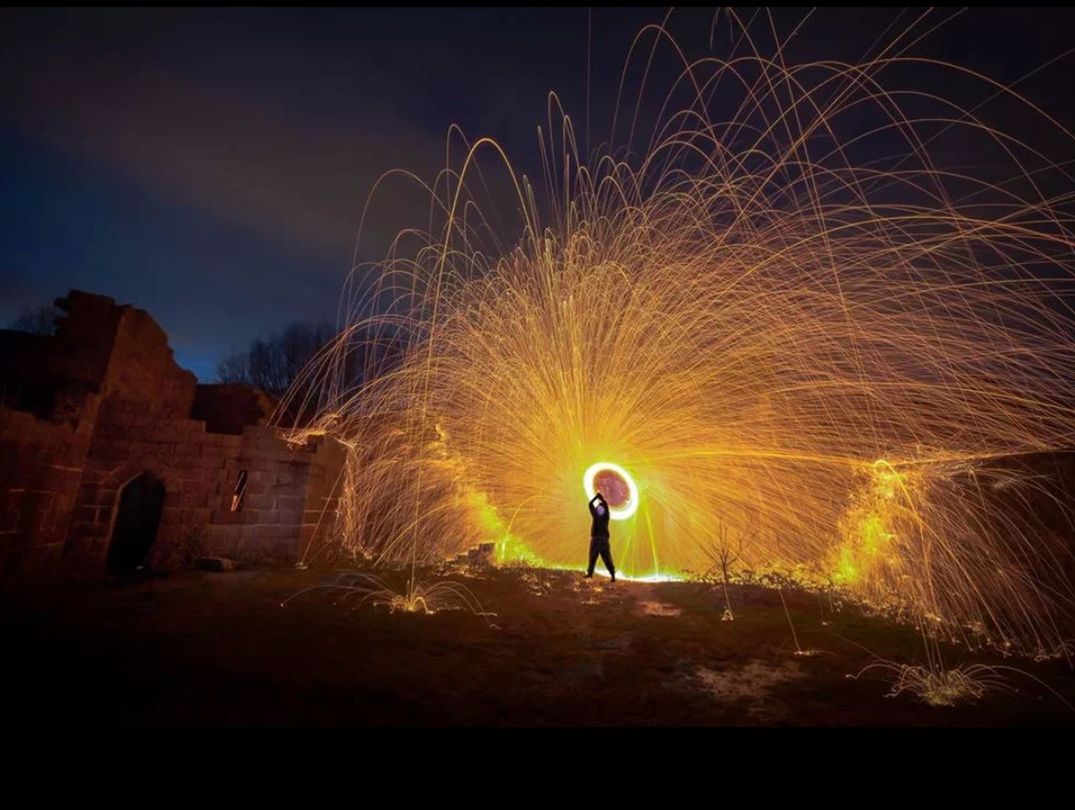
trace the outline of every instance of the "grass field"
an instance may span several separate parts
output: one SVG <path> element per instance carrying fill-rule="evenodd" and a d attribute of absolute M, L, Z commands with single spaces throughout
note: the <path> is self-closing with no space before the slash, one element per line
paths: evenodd
<path fill-rule="evenodd" d="M 340 602 L 338 592 L 312 591 L 280 604 L 305 588 L 332 580 L 332 571 L 250 570 L 227 573 L 181 573 L 124 583 L 6 590 L 1 621 L 9 655 L 4 670 L 9 722 L 34 724 L 71 723 L 194 725 L 589 725 L 872 725 L 1075 725 L 1075 674 L 1065 662 L 994 658 L 946 647 L 945 665 L 982 663 L 1016 667 L 1024 672 L 1002 671 L 1005 687 L 958 706 L 930 706 L 908 692 L 888 698 L 894 674 L 877 669 L 852 677 L 878 658 L 905 664 L 925 663 L 922 639 L 913 628 L 871 617 L 848 605 L 838 609 L 817 595 L 740 585 L 729 590 L 735 621 L 722 621 L 723 599 L 713 586 L 682 582 L 652 583 L 585 580 L 576 572 L 515 569 L 447 575 L 468 588 L 486 613 L 446 609 L 429 616 Z M 427 583 L 444 577 L 420 571 Z M 401 585 L 405 573 L 387 576 Z"/>

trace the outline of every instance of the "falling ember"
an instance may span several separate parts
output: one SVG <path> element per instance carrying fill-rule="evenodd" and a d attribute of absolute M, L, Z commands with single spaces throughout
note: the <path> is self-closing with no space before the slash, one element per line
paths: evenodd
<path fill-rule="evenodd" d="M 744 28 L 745 49 L 688 62 L 664 29 L 652 25 L 641 34 L 681 63 L 681 82 L 662 99 L 621 99 L 626 112 L 605 152 L 583 152 L 566 114 L 541 131 L 545 187 L 517 174 L 496 142 L 449 143 L 450 166 L 430 185 L 429 220 L 402 232 L 384 263 L 356 267 L 341 299 L 342 335 L 307 371 L 319 393 L 305 402 L 311 430 L 330 433 L 351 448 L 337 529 L 342 547 L 377 561 L 437 562 L 482 543 L 495 543 L 499 559 L 572 567 L 584 561 L 590 518 L 579 492 L 603 491 L 613 510 L 616 566 L 635 578 L 707 570 L 718 537 L 729 537 L 744 568 L 784 572 L 931 623 L 987 628 L 992 637 L 1032 649 L 1059 649 L 1075 612 L 1075 590 L 1062 573 L 1072 549 L 1046 543 L 1023 511 L 1003 505 L 1042 491 L 1034 477 L 997 472 L 990 460 L 1075 446 L 1075 236 L 1067 155 L 1045 156 L 1039 145 L 1001 134 L 980 105 L 963 108 L 938 96 L 947 85 L 894 86 L 901 65 L 982 80 L 957 66 L 893 55 L 854 65 L 822 60 L 799 66 L 756 52 Z M 1067 145 L 1075 140 L 1008 88 L 983 81 L 983 91 L 1021 104 Z M 975 144 L 995 159 L 988 175 L 943 161 Z M 402 361 L 388 369 L 371 346 L 402 346 Z M 493 176 L 506 180 L 511 205 L 487 191 Z M 490 223 L 519 211 L 510 239 Z M 366 372 L 358 389 L 349 383 L 357 366 Z"/>

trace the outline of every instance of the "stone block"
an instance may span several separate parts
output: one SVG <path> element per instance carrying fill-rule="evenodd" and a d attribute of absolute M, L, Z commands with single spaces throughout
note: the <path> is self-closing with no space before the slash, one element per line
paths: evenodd
<path fill-rule="evenodd" d="M 231 559 L 226 557 L 201 557 L 196 560 L 195 565 L 200 570 L 214 572 L 228 572 L 236 570 L 237 566 L 235 562 Z"/>

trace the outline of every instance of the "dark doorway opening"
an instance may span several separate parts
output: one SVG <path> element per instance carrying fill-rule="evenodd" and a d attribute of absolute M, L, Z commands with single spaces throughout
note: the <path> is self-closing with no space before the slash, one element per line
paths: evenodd
<path fill-rule="evenodd" d="M 133 573 L 145 563 L 156 537 L 161 517 L 165 489 L 164 482 L 148 472 L 144 472 L 126 484 L 121 493 L 107 558 L 109 572 L 120 574 Z"/>

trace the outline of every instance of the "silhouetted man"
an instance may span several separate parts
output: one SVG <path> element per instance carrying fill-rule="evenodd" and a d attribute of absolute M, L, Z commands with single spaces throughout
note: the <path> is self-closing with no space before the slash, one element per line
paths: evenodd
<path fill-rule="evenodd" d="M 608 504 L 599 491 L 589 502 L 588 507 L 592 517 L 592 521 L 588 571 L 585 577 L 592 578 L 598 555 L 602 559 L 606 568 L 611 576 L 611 580 L 615 582 L 615 570 L 612 560 L 610 548 L 609 525 L 610 514 Z"/>

